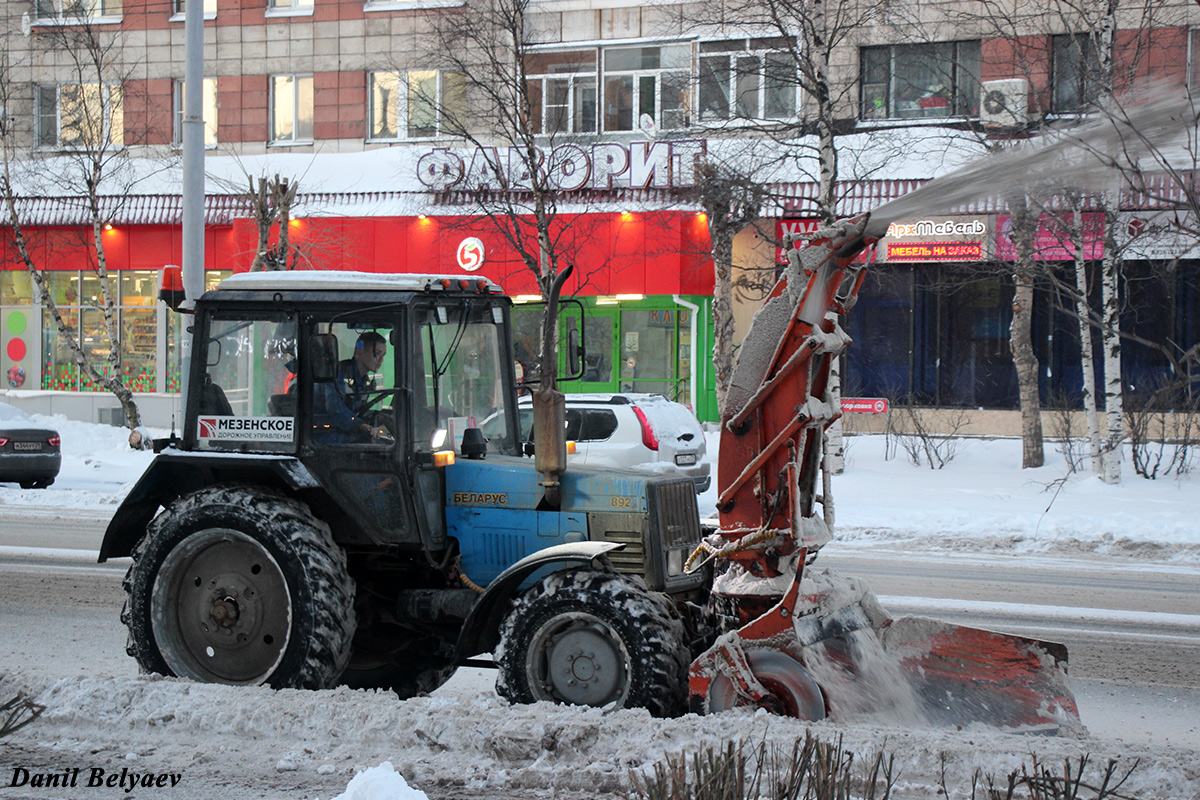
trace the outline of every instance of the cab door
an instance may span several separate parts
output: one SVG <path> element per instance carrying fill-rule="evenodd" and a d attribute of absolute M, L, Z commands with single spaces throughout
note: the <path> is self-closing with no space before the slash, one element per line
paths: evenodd
<path fill-rule="evenodd" d="M 377 370 L 367 374 L 369 390 L 350 392 L 344 380 L 314 381 L 312 366 L 301 376 L 303 413 L 300 419 L 306 438 L 306 464 L 355 524 L 338 533 L 340 539 L 360 537 L 374 544 L 421 545 L 421 537 L 416 524 L 411 491 L 401 455 L 406 449 L 406 426 L 402 424 L 405 400 L 402 387 L 406 364 L 402 316 L 398 309 L 390 314 L 346 314 L 322 318 L 310 316 L 307 327 L 310 342 L 321 341 L 321 347 L 333 350 L 324 356 L 334 361 L 341 377 L 355 364 L 356 355 L 369 343 L 386 342 L 386 352 Z M 330 405 L 341 403 L 359 420 L 368 421 L 374 432 L 370 437 L 338 427 L 337 417 L 346 415 L 331 413 Z M 310 343 L 309 361 L 315 357 Z"/>

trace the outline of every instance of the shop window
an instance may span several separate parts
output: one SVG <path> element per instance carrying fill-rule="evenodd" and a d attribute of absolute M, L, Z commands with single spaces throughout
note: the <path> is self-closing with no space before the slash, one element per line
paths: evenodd
<path fill-rule="evenodd" d="M 122 0 L 36 0 L 35 9 L 38 19 L 47 20 L 52 20 L 76 18 L 90 20 L 109 18 L 119 18 L 122 13 Z"/>
<path fill-rule="evenodd" d="M 658 130 L 674 130 L 690 125 L 689 97 L 690 93 L 691 47 L 688 43 L 670 45 L 609 48 L 603 52 L 603 128 L 606 132 L 638 130 L 648 121 Z"/>
<path fill-rule="evenodd" d="M 896 45 L 861 48 L 861 116 L 863 120 L 882 119 L 916 119 L 978 116 L 980 92 L 980 42 L 976 40 L 930 44 Z"/>
<path fill-rule="evenodd" d="M 787 49 L 788 41 L 776 39 L 741 39 L 729 41 L 703 42 L 699 45 L 698 112 L 700 121 L 707 122 L 741 119 L 787 119 L 795 116 L 797 83 L 794 61 Z"/>
<path fill-rule="evenodd" d="M 204 78 L 202 84 L 202 118 L 204 122 L 204 144 L 206 148 L 215 148 L 217 141 L 217 83 L 215 78 Z M 184 81 L 176 81 L 174 95 L 175 114 L 174 139 L 175 144 L 181 145 L 183 140 L 183 119 L 186 106 Z"/>
<path fill-rule="evenodd" d="M 313 77 L 309 75 L 274 75 L 272 79 L 271 104 L 272 112 L 272 144 L 312 143 L 313 139 Z"/>
<path fill-rule="evenodd" d="M 452 135 L 466 118 L 466 96 L 464 75 L 429 69 L 403 72 L 379 71 L 369 73 L 368 138 L 372 140 L 391 140 Z"/>
<path fill-rule="evenodd" d="M 71 149 L 100 148 L 106 145 L 121 145 L 124 137 L 123 116 L 123 97 L 120 85 L 93 83 L 89 84 L 44 84 L 37 87 L 35 99 L 35 113 L 36 123 L 35 140 L 38 147 Z"/>
<path fill-rule="evenodd" d="M 579 51 L 538 53 L 529 56 L 526 62 L 527 86 L 534 132 L 540 134 L 571 133 L 595 133 L 597 124 L 597 52 L 593 49 Z"/>
<path fill-rule="evenodd" d="M 0 272 L 0 305 L 9 306 L 19 305 L 28 307 L 32 302 L 32 280 L 29 273 L 25 270 Z"/>
<path fill-rule="evenodd" d="M 1096 51 L 1089 36 L 1085 34 L 1073 34 L 1052 36 L 1052 111 L 1058 113 L 1079 112 L 1095 101 L 1099 84 L 1099 67 Z"/>

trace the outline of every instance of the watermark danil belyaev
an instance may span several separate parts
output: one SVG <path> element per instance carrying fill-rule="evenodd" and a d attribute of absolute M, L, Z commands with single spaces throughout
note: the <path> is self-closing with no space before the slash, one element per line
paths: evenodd
<path fill-rule="evenodd" d="M 124 767 L 119 770 L 94 766 L 84 767 L 68 767 L 51 772 L 37 771 L 21 766 L 14 766 L 8 787 L 15 788 L 119 788 L 129 793 L 139 789 L 162 788 L 173 788 L 182 781 L 182 773 L 137 771 Z"/>

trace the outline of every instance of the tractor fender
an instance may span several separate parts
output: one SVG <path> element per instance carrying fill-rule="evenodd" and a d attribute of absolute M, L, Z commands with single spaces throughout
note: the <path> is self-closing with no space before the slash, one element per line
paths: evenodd
<path fill-rule="evenodd" d="M 268 455 L 178 452 L 165 451 L 157 456 L 124 499 L 110 521 L 101 544 L 98 560 L 101 564 L 109 559 L 128 556 L 160 508 L 168 505 L 180 496 L 217 483 L 231 482 L 270 486 L 292 494 L 305 489 L 320 488 L 320 483 L 296 457 Z"/>
<path fill-rule="evenodd" d="M 550 566 L 560 569 L 586 565 L 614 550 L 624 548 L 624 543 L 586 541 L 556 545 L 529 555 L 509 567 L 491 582 L 475 603 L 460 632 L 456 650 L 456 660 L 461 661 L 479 654 L 492 651 L 499 642 L 500 624 L 524 581 L 537 570 Z"/>

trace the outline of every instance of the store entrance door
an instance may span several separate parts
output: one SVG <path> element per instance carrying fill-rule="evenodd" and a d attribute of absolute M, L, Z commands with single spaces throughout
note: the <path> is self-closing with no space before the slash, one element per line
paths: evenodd
<path fill-rule="evenodd" d="M 675 308 L 662 309 L 629 309 L 621 311 L 620 360 L 620 388 L 622 392 L 656 393 L 683 403 L 689 403 L 687 379 L 691 342 L 681 343 L 679 339 L 680 316 L 691 312 Z"/>

